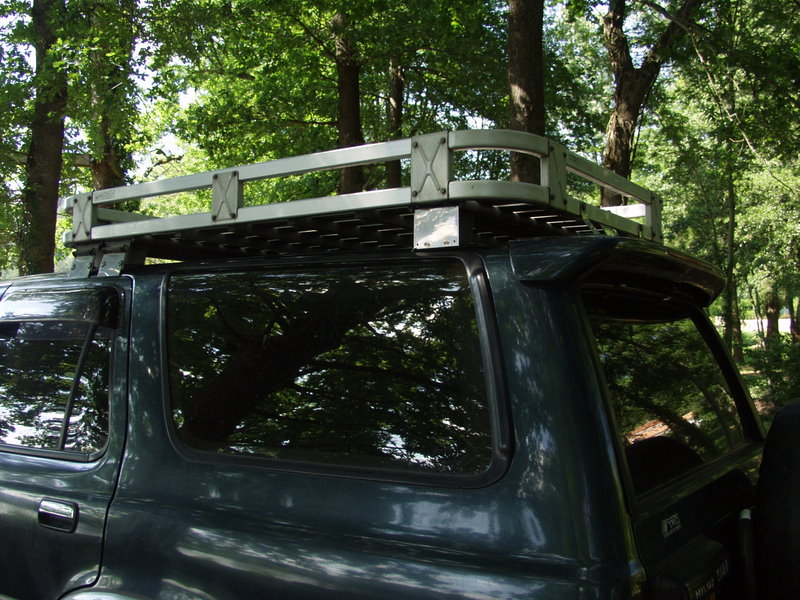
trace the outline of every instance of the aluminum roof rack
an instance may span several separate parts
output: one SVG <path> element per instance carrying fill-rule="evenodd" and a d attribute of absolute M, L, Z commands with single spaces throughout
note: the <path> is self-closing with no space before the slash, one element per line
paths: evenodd
<path fill-rule="evenodd" d="M 407 139 L 364 145 L 75 195 L 62 200 L 61 209 L 73 214 L 73 230 L 65 234 L 64 244 L 75 249 L 76 260 L 71 276 L 84 277 L 94 272 L 117 275 L 126 263 L 139 263 L 146 257 L 185 259 L 349 249 L 401 248 L 418 249 L 504 243 L 510 239 L 546 235 L 608 233 L 661 242 L 660 201 L 653 193 L 569 151 L 559 143 L 531 134 L 505 130 L 473 130 L 428 134 Z M 244 206 L 242 188 L 247 182 L 391 161 L 410 158 L 410 187 L 382 189 L 335 196 Z M 455 180 L 453 174 L 453 152 L 490 149 L 530 154 L 540 158 L 540 184 L 495 180 Z M 209 212 L 155 218 L 110 207 L 122 202 L 210 188 L 213 195 Z M 576 199 L 567 190 L 567 172 L 623 195 L 629 204 L 605 209 Z"/>

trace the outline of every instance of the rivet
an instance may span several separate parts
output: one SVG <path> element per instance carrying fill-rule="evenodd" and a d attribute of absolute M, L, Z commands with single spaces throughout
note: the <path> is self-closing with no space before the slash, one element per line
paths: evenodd
<path fill-rule="evenodd" d="M 417 197 L 419 193 L 417 190 L 413 190 L 412 193 L 412 197 Z"/>
<path fill-rule="evenodd" d="M 419 144 L 417 144 L 419 143 L 415 141 L 411 143 L 413 148 L 417 148 Z"/>
<path fill-rule="evenodd" d="M 440 188 L 440 190 L 439 190 L 442 195 L 446 194 L 447 192 L 448 191 L 444 188 Z"/>
<path fill-rule="evenodd" d="M 440 137 L 440 144 L 442 144 L 446 143 L 446 138 L 442 137 L 441 139 Z"/>

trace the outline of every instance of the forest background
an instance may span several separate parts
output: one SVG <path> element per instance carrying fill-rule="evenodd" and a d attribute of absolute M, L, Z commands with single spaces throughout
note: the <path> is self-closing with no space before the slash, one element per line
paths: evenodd
<path fill-rule="evenodd" d="M 556 138 L 569 148 L 659 193 L 663 199 L 666 243 L 711 261 L 728 279 L 726 291 L 711 308 L 728 347 L 749 380 L 754 396 L 767 410 L 800 395 L 800 35 L 800 0 L 424 0 L 348 0 L 0 0 L 0 267 L 5 275 L 49 271 L 66 265 L 70 254 L 57 241 L 70 222 L 56 215 L 57 198 L 78 192 L 442 130 L 471 127 L 520 129 Z M 258 202 L 317 196 L 402 184 L 408 169 L 398 162 L 381 169 L 350 169 L 265 183 Z M 535 179 L 535 167 L 514 155 L 510 167 L 488 152 L 472 156 L 462 169 L 525 180 Z M 166 204 L 142 204 L 139 209 L 155 215 L 195 210 L 204 198 L 178 196 Z M 604 195 L 602 204 L 618 204 L 622 198 Z M 757 323 L 754 331 L 742 329 L 743 320 Z"/>

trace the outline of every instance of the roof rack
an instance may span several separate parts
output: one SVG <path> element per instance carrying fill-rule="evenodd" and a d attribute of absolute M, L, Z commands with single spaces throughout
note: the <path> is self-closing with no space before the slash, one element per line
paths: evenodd
<path fill-rule="evenodd" d="M 472 130 L 426 134 L 407 139 L 358 146 L 75 195 L 62 200 L 60 209 L 73 214 L 73 230 L 65 234 L 64 244 L 75 249 L 75 262 L 70 276 L 117 275 L 126 264 L 142 262 L 145 257 L 184 259 L 350 249 L 391 248 L 420 249 L 502 243 L 515 238 L 546 235 L 607 233 L 661 242 L 660 201 L 653 193 L 573 153 L 557 142 L 527 133 L 505 130 Z M 410 158 L 410 186 L 334 196 L 243 206 L 242 188 L 247 182 L 391 161 Z M 502 150 L 529 154 L 540 158 L 540 184 L 498 180 L 455 180 L 453 174 L 453 152 L 473 150 Z M 122 202 L 210 188 L 212 195 L 210 212 L 156 218 L 109 207 Z M 578 200 L 566 192 L 568 172 L 622 195 L 629 204 L 617 207 L 602 208 Z"/>

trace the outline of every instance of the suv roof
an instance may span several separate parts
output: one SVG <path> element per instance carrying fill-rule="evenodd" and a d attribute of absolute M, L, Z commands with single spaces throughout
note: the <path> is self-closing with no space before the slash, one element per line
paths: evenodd
<path fill-rule="evenodd" d="M 141 264 L 147 256 L 178 260 L 355 249 L 411 248 L 415 249 L 501 244 L 513 239 L 544 235 L 583 235 L 610 231 L 619 235 L 661 242 L 660 201 L 655 194 L 573 153 L 557 142 L 527 133 L 503 130 L 439 132 L 412 138 L 311 154 L 198 174 L 75 195 L 62 200 L 62 209 L 73 214 L 73 230 L 65 235 L 65 245 L 76 249 L 76 263 L 70 276 L 84 277 L 94 273 L 117 275 L 126 264 Z M 302 198 L 284 202 L 243 206 L 243 186 L 247 182 L 398 160 L 410 159 L 410 186 L 319 198 Z M 491 179 L 463 181 L 454 179 L 453 153 L 485 149 L 527 153 L 540 158 L 540 184 Z M 209 188 L 212 192 L 211 211 L 157 218 L 109 207 L 121 202 Z M 634 202 L 626 206 L 601 208 L 578 200 L 567 192 L 568 173 L 613 191 Z M 642 224 L 631 218 L 644 217 Z"/>

